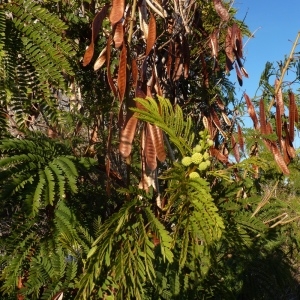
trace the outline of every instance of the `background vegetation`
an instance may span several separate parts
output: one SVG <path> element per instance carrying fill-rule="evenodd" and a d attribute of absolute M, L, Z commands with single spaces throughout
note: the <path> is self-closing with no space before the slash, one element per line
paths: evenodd
<path fill-rule="evenodd" d="M 236 72 L 240 86 L 248 75 L 243 65 L 243 38 L 251 35 L 245 24 L 235 18 L 235 11 L 229 2 L 217 0 L 126 1 L 114 0 L 108 4 L 101 1 L 15 1 L 0 2 L 0 272 L 0 291 L 2 299 L 284 299 L 299 299 L 299 181 L 300 172 L 299 156 L 293 145 L 298 124 L 298 90 L 293 90 L 300 77 L 297 50 L 298 36 L 282 67 L 267 62 L 260 81 L 261 99 L 251 99 L 246 93 L 241 100 L 236 98 L 235 87 L 228 79 L 228 72 Z M 244 128 L 243 116 L 247 112 L 253 122 L 253 128 Z M 295 81 L 287 83 L 283 80 L 287 70 L 294 71 Z"/>

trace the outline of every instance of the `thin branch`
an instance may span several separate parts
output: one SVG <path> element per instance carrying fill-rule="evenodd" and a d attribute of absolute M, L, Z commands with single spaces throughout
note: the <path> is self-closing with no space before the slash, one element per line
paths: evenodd
<path fill-rule="evenodd" d="M 298 41 L 300 37 L 300 32 L 298 32 L 297 36 L 294 43 L 289 56 L 282 71 L 279 81 L 279 82 L 275 90 L 274 98 L 272 100 L 268 108 L 268 110 L 269 112 L 274 104 L 275 100 L 275 96 L 276 96 L 278 92 L 281 87 L 285 73 L 286 73 L 290 63 L 293 59 L 294 58 L 294 54 L 297 44 L 298 46 Z"/>

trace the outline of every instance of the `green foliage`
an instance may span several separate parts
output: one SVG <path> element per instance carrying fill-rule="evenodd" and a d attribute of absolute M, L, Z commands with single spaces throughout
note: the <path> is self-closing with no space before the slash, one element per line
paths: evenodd
<path fill-rule="evenodd" d="M 148 122 L 162 129 L 166 143 L 167 157 L 154 172 L 141 163 L 138 151 L 141 145 L 139 135 L 144 125 L 136 125 L 132 156 L 123 161 L 118 149 L 119 135 L 128 102 L 133 95 L 130 61 L 138 51 L 144 52 L 144 31 L 133 23 L 132 43 L 128 43 L 125 98 L 122 105 L 113 99 L 106 82 L 107 66 L 94 73 L 91 66 L 82 67 L 81 61 L 91 36 L 90 24 L 103 5 L 102 1 L 17 1 L 0 4 L 0 289 L 1 299 L 55 299 L 63 293 L 63 299 L 284 299 L 297 295 L 299 279 L 295 270 L 299 267 L 299 156 L 289 166 L 292 175 L 287 179 L 280 174 L 263 139 L 276 141 L 275 133 L 264 135 L 253 129 L 244 130 L 245 150 L 239 163 L 232 163 L 234 143 L 237 109 L 242 113 L 244 103 L 234 100 L 234 87 L 225 73 L 225 41 L 228 28 L 236 22 L 244 35 L 249 35 L 246 25 L 234 19 L 234 9 L 224 2 L 225 9 L 230 13 L 229 21 L 221 20 L 212 1 L 198 1 L 192 14 L 190 33 L 183 34 L 185 24 L 176 19 L 171 25 L 180 27 L 178 33 L 165 34 L 167 23 L 154 12 L 157 33 L 155 45 L 143 64 L 144 54 L 137 59 L 137 63 L 145 66 L 136 86 L 148 95 L 161 89 L 164 97 L 137 98 L 138 105 L 132 110 L 140 122 Z M 274 99 L 272 76 L 278 73 L 276 67 L 268 63 L 260 81 L 266 106 Z M 110 66 L 113 83 L 119 84 L 118 65 L 120 50 L 112 47 Z M 105 48 L 110 25 L 106 18 L 98 39 L 94 40 L 95 53 Z M 221 47 L 217 57 L 211 56 L 210 39 L 216 28 Z M 275 124 L 273 109 L 266 113 L 269 122 Z M 165 75 L 163 62 L 168 58 L 172 60 Z M 172 42 L 174 49 L 174 60 L 167 55 Z M 142 82 L 142 77 L 149 79 L 147 94 Z M 299 71 L 298 60 L 288 65 L 295 68 Z M 173 10 L 172 2 L 167 13 L 177 17 Z M 188 76 L 178 74 L 188 66 Z M 218 159 L 213 150 L 229 159 Z M 131 26 L 131 21 L 126 19 L 126 28 Z M 284 90 L 285 104 L 289 98 Z"/>

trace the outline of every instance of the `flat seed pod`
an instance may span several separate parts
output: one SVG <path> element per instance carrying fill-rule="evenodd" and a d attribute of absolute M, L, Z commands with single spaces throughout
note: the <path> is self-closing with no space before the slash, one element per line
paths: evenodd
<path fill-rule="evenodd" d="M 92 33 L 91 42 L 84 55 L 83 62 L 83 66 L 85 66 L 89 64 L 92 59 L 94 52 L 94 44 L 97 37 L 102 26 L 103 21 L 106 16 L 109 6 L 107 3 L 101 10 L 101 11 L 97 13 L 93 21 L 92 26 Z"/>
<path fill-rule="evenodd" d="M 122 22 L 118 22 L 115 26 L 114 31 L 114 38 L 113 36 L 114 43 L 116 48 L 118 48 L 122 46 L 124 38 L 124 30 Z"/>
<path fill-rule="evenodd" d="M 244 94 L 244 98 L 245 98 L 248 109 L 248 112 L 254 124 L 255 129 L 258 129 L 259 125 L 258 119 L 253 105 L 252 102 L 249 97 L 245 92 Z"/>
<path fill-rule="evenodd" d="M 98 58 L 97 59 L 94 64 L 94 70 L 97 71 L 99 69 L 105 64 L 107 56 L 107 47 L 105 47 L 101 52 Z"/>
<path fill-rule="evenodd" d="M 152 139 L 152 137 L 149 130 L 149 124 L 148 122 L 146 126 L 145 139 L 145 145 L 144 154 L 146 159 L 146 163 L 150 170 L 155 170 L 157 166 L 156 155 L 156 151 L 155 147 L 154 142 Z"/>
<path fill-rule="evenodd" d="M 156 22 L 155 18 L 152 13 L 150 13 L 149 28 L 148 36 L 147 40 L 146 51 L 145 55 L 148 56 L 154 45 L 156 40 Z"/>
<path fill-rule="evenodd" d="M 294 140 L 294 136 L 295 118 L 295 114 L 296 108 L 295 97 L 293 93 L 291 92 L 289 92 L 289 129 L 290 139 L 292 143 Z"/>
<path fill-rule="evenodd" d="M 240 160 L 240 155 L 238 147 L 238 143 L 237 145 L 234 135 L 231 135 L 231 143 L 233 151 L 234 156 L 237 162 L 241 161 Z"/>
<path fill-rule="evenodd" d="M 259 104 L 260 114 L 260 125 L 261 133 L 263 134 L 267 134 L 266 123 L 266 117 L 264 103 L 263 99 L 261 99 Z"/>
<path fill-rule="evenodd" d="M 224 21 L 228 21 L 230 17 L 229 13 L 225 7 L 224 8 L 223 4 L 221 0 L 213 0 L 214 6 L 217 13 L 219 15 L 223 22 Z"/>
<path fill-rule="evenodd" d="M 244 141 L 242 131 L 240 126 L 239 124 L 237 125 L 238 131 L 238 139 L 239 145 L 242 151 L 244 151 Z"/>
<path fill-rule="evenodd" d="M 159 161 L 163 162 L 166 158 L 166 154 L 164 146 L 163 135 L 162 130 L 156 126 L 148 123 L 147 126 L 147 131 L 148 129 L 155 147 L 156 153 L 156 155 Z"/>
<path fill-rule="evenodd" d="M 278 87 L 279 83 L 279 81 L 277 78 L 275 81 L 275 90 L 279 89 L 278 90 L 278 91 L 276 95 L 275 96 L 276 102 L 278 102 L 278 104 L 280 111 L 280 115 L 283 115 L 284 113 L 284 104 L 282 92 L 281 87 Z"/>
<path fill-rule="evenodd" d="M 112 25 L 113 25 L 119 22 L 122 18 L 124 13 L 125 7 L 125 1 L 123 0 L 113 0 L 112 3 L 113 1 L 112 7 L 109 18 Z"/>
<path fill-rule="evenodd" d="M 271 149 L 274 156 L 274 158 L 277 164 L 283 173 L 283 174 L 288 175 L 290 174 L 289 170 L 278 148 L 276 144 L 277 143 L 271 143 Z"/>
<path fill-rule="evenodd" d="M 127 81 L 126 72 L 127 74 L 127 49 L 125 45 L 126 44 L 124 44 L 121 51 L 119 61 L 119 67 L 117 83 L 118 89 L 118 94 L 120 102 L 122 103 L 125 94 Z"/>

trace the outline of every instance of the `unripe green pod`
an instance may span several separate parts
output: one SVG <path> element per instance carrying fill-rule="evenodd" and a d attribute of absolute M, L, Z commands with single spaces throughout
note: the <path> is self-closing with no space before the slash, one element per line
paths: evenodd
<path fill-rule="evenodd" d="M 191 159 L 193 163 L 198 165 L 199 164 L 201 163 L 203 159 L 203 155 L 200 153 L 196 153 L 192 155 Z"/>
<path fill-rule="evenodd" d="M 184 157 L 181 162 L 183 165 L 187 167 L 188 166 L 192 163 L 192 161 L 191 157 Z"/>
<path fill-rule="evenodd" d="M 199 173 L 195 172 L 191 172 L 189 175 L 189 178 L 200 178 L 200 177 Z"/>

